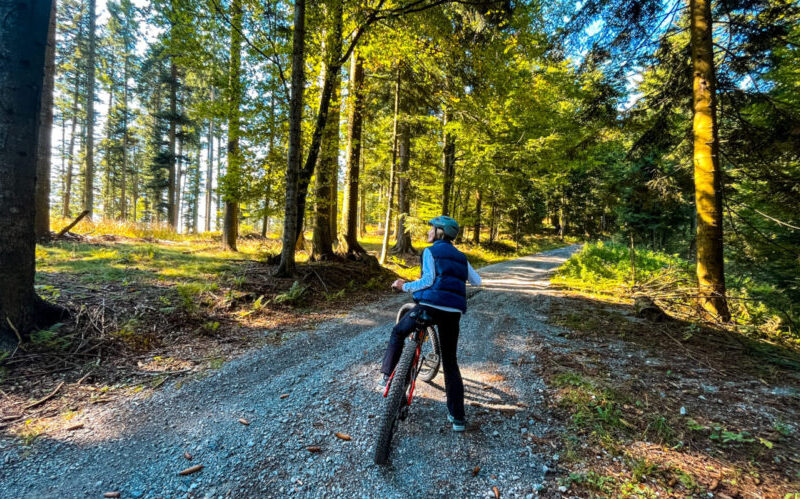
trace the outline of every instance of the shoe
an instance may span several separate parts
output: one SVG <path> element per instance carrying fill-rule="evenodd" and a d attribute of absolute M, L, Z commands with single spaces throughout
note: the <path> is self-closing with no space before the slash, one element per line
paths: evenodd
<path fill-rule="evenodd" d="M 389 375 L 383 374 L 381 378 L 377 381 L 376 388 L 382 393 L 384 392 L 387 384 L 390 377 Z"/>
<path fill-rule="evenodd" d="M 452 422 L 453 431 L 458 432 L 464 432 L 466 428 L 466 424 L 465 421 L 455 419 L 452 415 L 448 414 L 448 420 L 451 424 Z"/>

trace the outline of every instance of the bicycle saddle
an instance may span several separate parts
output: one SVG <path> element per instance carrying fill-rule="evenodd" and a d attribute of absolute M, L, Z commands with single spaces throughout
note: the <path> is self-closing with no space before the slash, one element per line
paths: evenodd
<path fill-rule="evenodd" d="M 414 316 L 416 321 L 420 326 L 424 326 L 426 327 L 432 325 L 433 321 L 433 318 L 426 310 L 422 310 L 420 313 L 414 312 Z"/>

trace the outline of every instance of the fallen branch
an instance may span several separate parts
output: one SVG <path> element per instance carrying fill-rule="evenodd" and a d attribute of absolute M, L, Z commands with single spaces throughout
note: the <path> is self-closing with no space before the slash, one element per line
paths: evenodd
<path fill-rule="evenodd" d="M 61 237 L 65 234 L 76 225 L 85 217 L 89 214 L 89 210 L 84 210 L 77 216 L 75 220 L 60 231 L 55 235 L 53 239 L 57 239 Z"/>
<path fill-rule="evenodd" d="M 317 270 L 312 269 L 312 271 L 318 278 L 322 284 L 324 288 L 326 293 L 329 292 L 327 286 L 321 277 L 316 271 Z"/>
<path fill-rule="evenodd" d="M 23 407 L 23 411 L 28 410 L 41 404 L 45 402 L 54 396 L 61 388 L 64 384 L 63 380 L 52 392 L 43 398 L 36 401 Z"/>

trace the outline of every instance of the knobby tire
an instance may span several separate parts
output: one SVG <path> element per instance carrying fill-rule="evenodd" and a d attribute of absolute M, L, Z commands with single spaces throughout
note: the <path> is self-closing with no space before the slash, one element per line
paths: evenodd
<path fill-rule="evenodd" d="M 430 343 L 431 351 L 427 352 L 423 352 L 424 357 L 418 378 L 425 382 L 430 382 L 435 378 L 439 370 L 441 363 L 441 349 L 437 330 L 433 327 L 429 327 L 427 332 L 428 336 L 426 343 Z M 430 357 L 431 353 L 436 356 L 436 362 L 432 361 Z"/>
<path fill-rule="evenodd" d="M 378 438 L 375 446 L 374 463 L 381 465 L 386 464 L 391 450 L 391 442 L 401 409 L 406 400 L 407 391 L 410 381 L 410 375 L 416 351 L 416 343 L 406 339 L 402 353 L 396 368 L 384 406 L 384 412 L 378 425 Z"/>

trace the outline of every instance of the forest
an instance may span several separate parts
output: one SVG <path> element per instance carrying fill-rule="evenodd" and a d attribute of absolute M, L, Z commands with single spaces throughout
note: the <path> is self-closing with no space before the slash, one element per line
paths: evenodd
<path fill-rule="evenodd" d="M 585 245 L 555 275 L 556 286 L 592 299 L 630 302 L 686 322 L 691 331 L 716 331 L 780 348 L 783 367 L 800 348 L 800 5 L 792 0 L 591 0 L 573 1 L 451 0 L 29 0 L 0 6 L 5 21 L 0 42 L 0 97 L 0 385 L 72 365 L 77 373 L 100 356 L 125 359 L 102 379 L 117 379 L 137 366 L 136 355 L 199 349 L 210 366 L 263 342 L 262 329 L 278 328 L 266 341 L 280 343 L 287 328 L 330 317 L 352 305 L 387 295 L 393 278 L 417 279 L 428 220 L 437 215 L 453 216 L 462 227 L 456 243 L 478 267 L 574 243 Z M 242 338 L 235 348 L 219 338 Z"/>
<path fill-rule="evenodd" d="M 452 215 L 469 229 L 461 237 L 476 242 L 548 233 L 586 239 L 611 238 L 696 261 L 698 296 L 711 315 L 725 322 L 731 318 L 729 299 L 759 302 L 775 315 L 776 329 L 794 335 L 798 318 L 798 223 L 797 5 L 789 1 L 697 2 L 590 2 L 585 5 L 491 2 L 331 3 L 305 4 L 182 1 L 139 3 L 65 0 L 52 7 L 38 136 L 35 232 L 46 239 L 55 221 L 69 221 L 85 210 L 87 219 L 162 227 L 184 235 L 220 231 L 222 247 L 235 251 L 241 233 L 282 233 L 279 275 L 291 275 L 306 232 L 311 232 L 310 260 L 328 260 L 337 252 L 355 258 L 365 254 L 357 239 L 371 227 L 384 235 L 379 256 L 414 253 L 410 237 L 434 214 Z"/>

